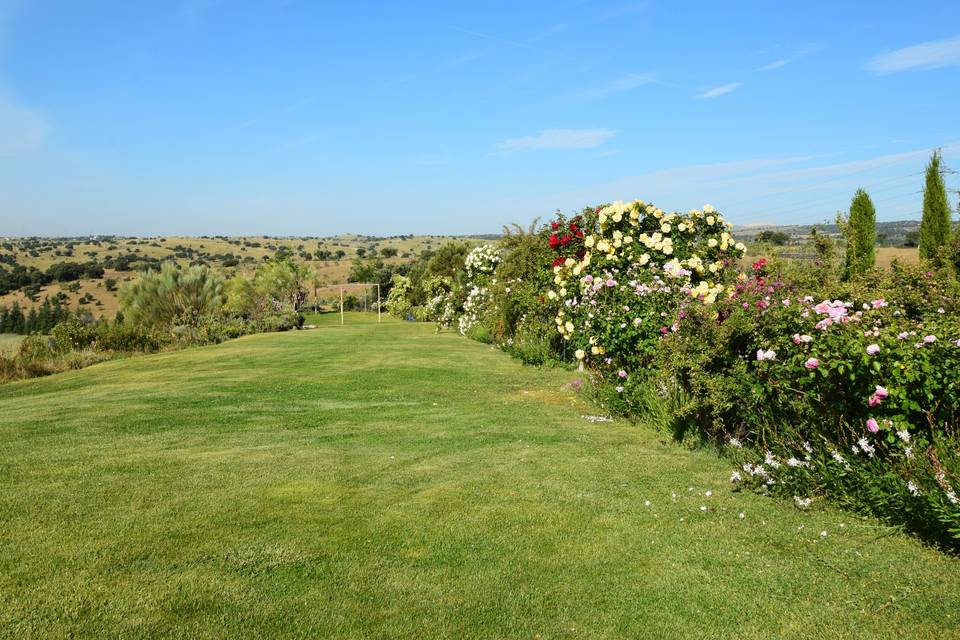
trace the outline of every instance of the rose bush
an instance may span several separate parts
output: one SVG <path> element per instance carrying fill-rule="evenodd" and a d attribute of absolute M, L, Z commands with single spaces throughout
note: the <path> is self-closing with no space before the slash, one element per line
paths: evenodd
<path fill-rule="evenodd" d="M 665 342 L 657 362 L 661 385 L 672 388 L 671 424 L 677 436 L 693 432 L 706 439 L 746 444 L 743 469 L 736 472 L 749 484 L 767 490 L 804 496 L 823 495 L 841 504 L 888 518 L 940 542 L 960 538 L 960 517 L 957 448 L 960 411 L 960 325 L 956 284 L 948 275 L 897 266 L 889 275 L 851 284 L 840 299 L 826 286 L 819 289 L 793 285 L 794 277 L 773 275 L 767 264 L 759 262 L 738 280 L 732 295 L 711 307 L 694 307 Z M 795 281 L 816 282 L 817 278 L 797 277 Z"/>
<path fill-rule="evenodd" d="M 546 298 L 562 303 L 555 320 L 556 329 L 582 364 L 612 372 L 627 370 L 627 374 L 647 367 L 663 336 L 674 330 L 685 306 L 692 304 L 712 304 L 727 291 L 725 280 L 730 268 L 743 254 L 744 247 L 732 238 L 729 224 L 709 206 L 685 214 L 667 213 L 651 204 L 639 200 L 628 204 L 621 202 L 586 212 L 573 220 L 555 222 L 550 244 L 557 254 L 553 264 L 554 286 L 546 292 Z"/>

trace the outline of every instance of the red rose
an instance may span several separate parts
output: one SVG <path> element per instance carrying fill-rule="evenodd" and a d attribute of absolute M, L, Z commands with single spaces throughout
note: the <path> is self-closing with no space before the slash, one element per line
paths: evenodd
<path fill-rule="evenodd" d="M 556 248 L 560 242 L 560 240 L 556 234 L 550 236 L 549 243 L 551 248 Z"/>
<path fill-rule="evenodd" d="M 561 240 L 561 245 L 565 245 L 569 244 L 572 239 L 573 238 L 569 235 L 565 235 Z"/>
<path fill-rule="evenodd" d="M 553 221 L 551 224 L 551 228 L 554 230 L 556 230 L 560 227 L 560 223 L 556 221 Z"/>

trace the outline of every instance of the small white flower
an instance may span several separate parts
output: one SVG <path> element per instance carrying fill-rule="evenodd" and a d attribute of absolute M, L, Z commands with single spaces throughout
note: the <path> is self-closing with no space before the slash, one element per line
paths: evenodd
<path fill-rule="evenodd" d="M 835 461 L 841 464 L 845 464 L 845 459 L 838 451 L 834 450 L 830 453 Z"/>
<path fill-rule="evenodd" d="M 699 509 L 701 512 L 705 512 L 707 511 L 707 507 L 705 505 L 701 505 Z"/>
<path fill-rule="evenodd" d="M 794 496 L 795 503 L 798 508 L 805 509 L 809 507 L 812 503 L 812 498 L 801 498 L 798 496 Z"/>
<path fill-rule="evenodd" d="M 742 448 L 742 443 L 737 439 L 738 438 L 732 437 L 728 440 L 728 443 L 732 446 L 736 448 Z"/>
<path fill-rule="evenodd" d="M 828 534 L 826 530 L 820 532 L 820 537 L 822 538 L 826 538 Z"/>
<path fill-rule="evenodd" d="M 918 488 L 914 481 L 910 480 L 907 483 L 908 491 L 914 496 L 918 496 L 920 493 Z"/>
<path fill-rule="evenodd" d="M 813 453 L 813 449 L 810 443 L 806 441 L 803 444 L 803 448 L 808 454 L 812 454 Z"/>
<path fill-rule="evenodd" d="M 740 512 L 738 515 L 738 518 L 742 520 L 745 518 L 745 514 L 744 512 Z"/>
<path fill-rule="evenodd" d="M 646 507 L 650 507 L 651 505 L 651 501 L 647 500 L 644 502 L 644 506 Z"/>
<path fill-rule="evenodd" d="M 896 431 L 897 436 L 904 442 L 907 443 L 911 441 L 911 435 L 907 429 L 901 429 Z"/>
<path fill-rule="evenodd" d="M 741 481 L 742 480 L 742 476 L 741 475 L 738 471 L 734 470 L 731 474 L 730 478 L 730 482 L 733 483 L 737 483 Z"/>
<path fill-rule="evenodd" d="M 713 492 L 709 490 L 705 492 L 705 496 L 707 497 L 711 497 L 713 494 Z"/>

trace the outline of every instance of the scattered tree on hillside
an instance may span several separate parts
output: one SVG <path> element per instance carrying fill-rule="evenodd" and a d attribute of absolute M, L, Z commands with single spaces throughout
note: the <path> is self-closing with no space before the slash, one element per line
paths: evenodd
<path fill-rule="evenodd" d="M 789 241 L 790 237 L 787 233 L 780 231 L 766 230 L 757 234 L 756 239 L 758 242 L 769 243 L 778 246 L 783 246 Z"/>

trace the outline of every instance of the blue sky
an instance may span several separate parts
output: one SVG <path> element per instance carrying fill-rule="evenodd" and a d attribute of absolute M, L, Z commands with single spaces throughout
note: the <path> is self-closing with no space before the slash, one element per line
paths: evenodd
<path fill-rule="evenodd" d="M 246 234 L 297 235 L 497 232 L 501 225 L 610 200 L 641 198 L 680 211 L 710 202 L 737 223 L 814 223 L 834 217 L 860 185 L 872 193 L 881 220 L 919 217 L 923 168 L 931 148 L 942 147 L 948 165 L 960 169 L 960 2 L 687 3 L 665 2 L 327 2 L 300 0 L 198 0 L 138 2 L 0 0 L 0 235 L 149 234 Z"/>

